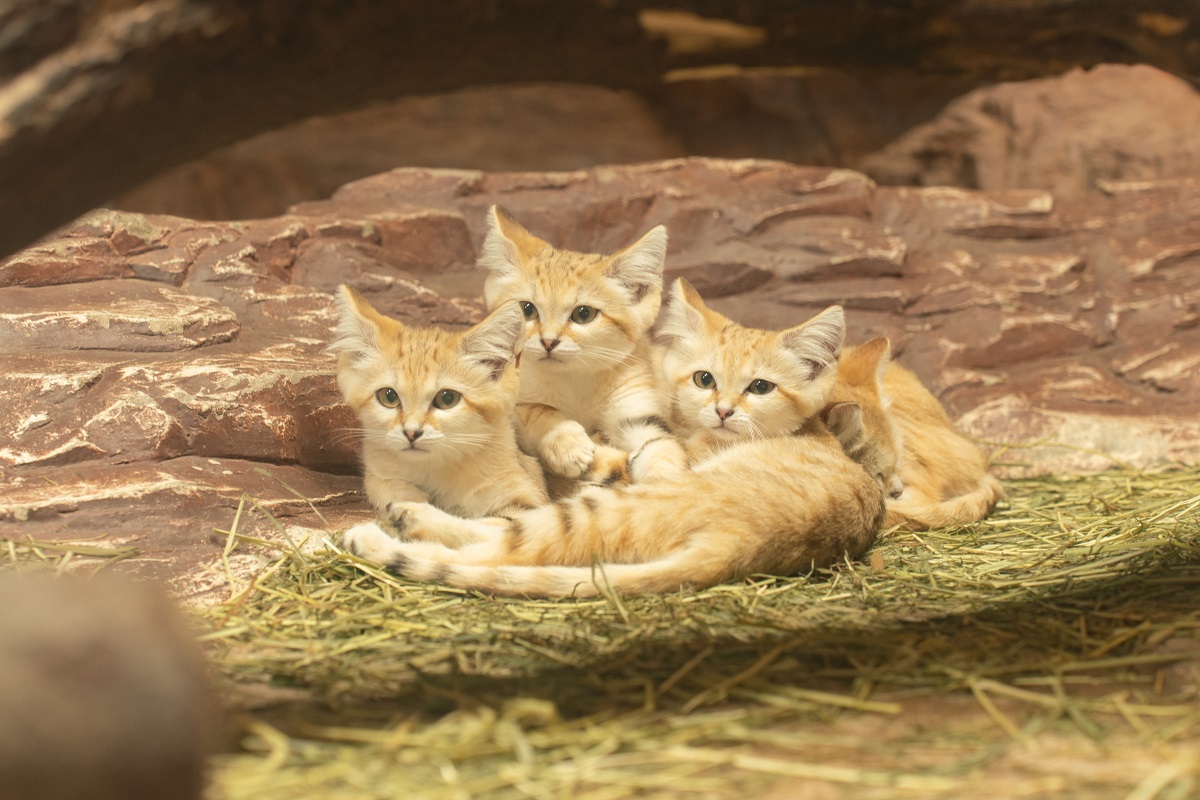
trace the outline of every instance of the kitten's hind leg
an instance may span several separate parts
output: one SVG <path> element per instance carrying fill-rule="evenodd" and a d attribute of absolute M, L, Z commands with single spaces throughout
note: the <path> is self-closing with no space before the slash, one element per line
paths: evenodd
<path fill-rule="evenodd" d="M 426 541 L 401 541 L 390 536 L 379 524 L 371 522 L 353 526 L 343 534 L 343 548 L 361 558 L 392 568 L 397 564 L 416 558 L 441 563 L 473 563 L 490 555 L 494 548 L 488 542 L 460 549 L 452 549 L 442 544 Z"/>
<path fill-rule="evenodd" d="M 669 593 L 691 588 L 703 588 L 734 577 L 734 571 L 723 565 L 713 566 L 689 551 L 678 551 L 660 559 L 638 564 L 596 564 L 588 566 L 545 566 L 512 564 L 471 558 L 470 550 L 451 550 L 426 543 L 388 541 L 375 550 L 358 554 L 382 564 L 389 572 L 409 580 L 435 583 L 502 596 L 551 597 L 594 597 L 614 592 L 621 594 Z"/>
<path fill-rule="evenodd" d="M 454 548 L 459 548 L 482 543 L 490 543 L 503 538 L 507 521 L 498 518 L 464 519 L 445 512 L 427 503 L 391 503 L 387 511 L 387 524 L 401 540 L 431 542 Z"/>

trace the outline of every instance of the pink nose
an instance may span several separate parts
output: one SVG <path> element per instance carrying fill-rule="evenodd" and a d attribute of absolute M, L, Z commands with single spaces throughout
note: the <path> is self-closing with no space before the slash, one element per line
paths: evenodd
<path fill-rule="evenodd" d="M 423 430 L 419 429 L 411 431 L 406 429 L 404 432 L 406 437 L 410 444 L 415 442 L 419 438 L 423 435 Z"/>
<path fill-rule="evenodd" d="M 715 410 L 720 420 L 723 421 L 729 418 L 734 413 L 734 409 L 730 408 L 728 409 L 724 409 L 719 407 Z"/>
<path fill-rule="evenodd" d="M 553 349 L 559 345 L 560 340 L 556 339 L 547 339 L 543 338 L 541 341 L 547 353 L 550 353 Z"/>

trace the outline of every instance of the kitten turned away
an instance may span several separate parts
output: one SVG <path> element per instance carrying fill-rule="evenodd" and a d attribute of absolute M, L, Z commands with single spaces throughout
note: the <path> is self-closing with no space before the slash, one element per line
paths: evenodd
<path fill-rule="evenodd" d="M 889 340 L 880 337 L 844 351 L 830 402 L 850 402 L 860 407 L 864 422 L 857 440 L 844 442 L 847 451 L 858 457 L 884 483 L 889 492 L 886 523 L 917 530 L 970 523 L 983 518 L 1004 494 L 1001 483 L 988 472 L 987 460 L 977 446 L 958 432 L 938 400 L 925 388 L 914 373 L 891 361 Z"/>

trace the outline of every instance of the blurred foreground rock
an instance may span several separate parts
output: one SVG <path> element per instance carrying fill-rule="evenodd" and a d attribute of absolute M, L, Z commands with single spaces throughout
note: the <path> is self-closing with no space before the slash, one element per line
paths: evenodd
<path fill-rule="evenodd" d="M 1042 191 L 881 188 L 859 173 L 770 162 L 693 159 L 558 173 L 399 170 L 349 184 L 327 201 L 300 204 L 282 218 L 217 224 L 116 212 L 95 212 L 0 265 L 0 471 L 0 537 L 134 544 L 142 553 L 123 567 L 175 580 L 181 593 L 200 597 L 226 580 L 220 556 L 240 505 L 239 531 L 279 539 L 284 529 L 302 549 L 369 513 L 358 488 L 352 414 L 341 407 L 325 347 L 334 319 L 330 291 L 343 280 L 359 288 L 380 310 L 412 323 L 462 326 L 480 318 L 482 275 L 472 267 L 489 203 L 501 202 L 539 235 L 570 248 L 609 252 L 661 221 L 670 228 L 669 277 L 686 276 L 721 310 L 751 325 L 794 325 L 832 302 L 846 305 L 851 341 L 888 334 L 904 362 L 931 385 L 968 431 L 993 443 L 1019 446 L 1001 455 L 1009 471 L 1047 472 L 1105 468 L 1114 459 L 1146 467 L 1200 459 L 1200 183 L 1185 181 L 1111 183 L 1105 194 L 1060 200 Z M 264 557 L 242 550 L 230 562 L 236 575 L 261 570 Z"/>
<path fill-rule="evenodd" d="M 207 757 L 218 745 L 218 712 L 194 635 L 160 589 L 113 576 L 85 580 L 5 573 L 0 575 L 0 791 L 5 800 L 188 800 L 202 797 Z"/>

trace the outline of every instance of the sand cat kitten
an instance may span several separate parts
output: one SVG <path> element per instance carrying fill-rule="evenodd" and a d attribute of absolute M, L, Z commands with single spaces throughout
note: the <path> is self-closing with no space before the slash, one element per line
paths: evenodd
<path fill-rule="evenodd" d="M 378 313 L 355 290 L 342 285 L 338 296 L 339 327 L 331 350 L 338 353 L 337 381 L 345 401 L 357 412 L 363 431 L 364 483 L 369 500 L 380 512 L 396 501 L 427 501 L 454 513 L 472 517 L 537 506 L 548 501 L 541 471 L 535 460 L 519 452 L 513 430 L 514 402 L 519 380 L 514 357 L 524 335 L 524 318 L 518 305 L 506 304 L 468 331 L 458 333 L 411 327 Z"/>
<path fill-rule="evenodd" d="M 843 352 L 831 400 L 859 404 L 863 417 L 860 459 L 874 463 L 873 470 L 887 481 L 890 495 L 886 524 L 922 529 L 969 523 L 983 518 L 1003 495 L 1002 485 L 988 473 L 986 458 L 974 444 L 957 432 L 942 406 L 913 373 L 890 360 L 890 347 L 887 338 L 878 338 Z"/>
<path fill-rule="evenodd" d="M 658 225 L 631 246 L 609 257 L 557 249 L 528 232 L 501 208 L 494 206 L 489 211 L 489 229 L 478 263 L 491 271 L 484 289 L 488 309 L 515 300 L 525 314 L 527 338 L 522 349 L 520 394 L 517 407 L 521 444 L 527 452 L 536 453 L 551 472 L 570 478 L 583 476 L 598 480 L 628 466 L 633 481 L 674 473 L 684 469 L 685 456 L 666 425 L 657 381 L 650 364 L 650 344 L 646 334 L 659 312 L 667 235 L 664 227 Z M 612 447 L 595 444 L 594 434 Z"/>
<path fill-rule="evenodd" d="M 840 310 L 822 315 L 806 326 L 776 334 L 760 332 L 762 352 L 752 351 L 748 380 L 774 383 L 768 392 L 758 383 L 745 399 L 710 387 L 697 373 L 744 383 L 743 368 L 727 368 L 745 356 L 749 332 L 722 338 L 723 326 L 707 340 L 710 349 L 735 348 L 736 358 L 705 352 L 692 340 L 708 321 L 691 319 L 693 297 L 669 338 L 687 350 L 673 361 L 680 378 L 671 382 L 675 409 L 698 409 L 693 428 L 702 438 L 704 452 L 692 471 L 626 487 L 585 486 L 577 496 L 506 518 L 463 520 L 425 504 L 400 503 L 394 527 L 405 539 L 398 542 L 373 523 L 354 527 L 345 534 L 346 547 L 402 576 L 505 595 L 550 596 L 593 596 L 609 588 L 625 593 L 652 593 L 704 587 L 754 574 L 792 574 L 858 555 L 870 545 L 883 519 L 883 495 L 877 483 L 846 456 L 839 441 L 810 416 L 822 406 L 843 332 Z M 701 413 L 706 402 L 693 397 L 697 389 L 720 396 L 709 414 Z M 724 424 L 725 432 L 710 434 L 710 416 Z M 861 422 L 861 415 L 846 413 L 833 421 Z M 752 423 L 729 425 L 739 413 L 755 419 Z M 778 403 L 759 406 L 776 391 Z"/>
<path fill-rule="evenodd" d="M 692 285 L 681 278 L 674 283 L 657 337 L 664 346 L 660 354 L 663 376 L 671 392 L 670 422 L 694 461 L 740 439 L 784 436 L 799 429 L 825 406 L 836 377 L 836 364 L 844 334 L 844 313 L 835 305 L 802 325 L 781 332 L 744 327 L 707 307 Z"/>

